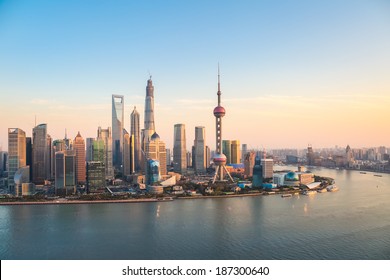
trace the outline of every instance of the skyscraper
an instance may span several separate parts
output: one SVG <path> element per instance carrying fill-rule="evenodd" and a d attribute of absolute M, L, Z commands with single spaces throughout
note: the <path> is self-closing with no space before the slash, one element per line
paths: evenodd
<path fill-rule="evenodd" d="M 222 140 L 222 152 L 226 157 L 226 164 L 230 164 L 232 163 L 231 160 L 231 141 L 229 140 Z"/>
<path fill-rule="evenodd" d="M 105 169 L 106 171 L 106 147 L 105 143 L 103 139 L 97 138 L 99 139 L 94 140 L 92 144 L 93 154 L 92 152 L 92 157 L 91 161 L 93 161 L 102 162 Z"/>
<path fill-rule="evenodd" d="M 246 176 L 251 177 L 253 176 L 253 170 L 255 163 L 255 159 L 256 155 L 255 152 L 251 151 L 246 153 L 244 161 L 245 173 Z"/>
<path fill-rule="evenodd" d="M 241 160 L 240 143 L 240 141 L 238 140 L 232 140 L 231 143 L 231 164 L 239 164 Z"/>
<path fill-rule="evenodd" d="M 224 172 L 227 174 L 230 181 L 234 182 L 230 174 L 226 168 L 226 156 L 222 152 L 222 117 L 224 117 L 226 113 L 225 109 L 221 105 L 220 77 L 219 68 L 218 66 L 218 90 L 217 94 L 218 98 L 218 105 L 214 108 L 213 113 L 216 119 L 216 152 L 214 156 L 213 161 L 216 167 L 215 175 L 213 179 L 214 184 L 216 180 L 223 181 L 224 179 Z"/>
<path fill-rule="evenodd" d="M 87 193 L 96 192 L 100 190 L 100 192 L 103 192 L 105 187 L 105 170 L 104 163 L 100 161 L 88 161 L 87 164 Z"/>
<path fill-rule="evenodd" d="M 246 155 L 247 155 L 247 144 L 242 144 L 241 153 L 241 162 L 244 163 Z"/>
<path fill-rule="evenodd" d="M 92 161 L 93 155 L 93 141 L 96 139 L 92 138 L 86 138 L 86 161 L 89 162 L 87 161 Z"/>
<path fill-rule="evenodd" d="M 147 81 L 146 92 L 145 102 L 144 121 L 144 128 L 142 131 L 142 144 L 141 142 L 143 152 L 143 156 L 141 160 L 143 169 L 144 167 L 144 169 L 146 173 L 147 162 L 148 156 L 147 158 L 146 150 L 149 148 L 147 147 L 152 135 L 155 133 L 154 112 L 154 87 L 152 83 L 151 76 L 150 75 L 150 79 Z"/>
<path fill-rule="evenodd" d="M 131 125 L 130 134 L 133 135 L 134 139 L 134 156 L 135 172 L 140 172 L 142 169 L 142 156 L 141 145 L 140 124 L 140 115 L 136 109 L 136 107 L 134 107 L 134 109 L 132 113 L 131 114 Z"/>
<path fill-rule="evenodd" d="M 32 136 L 33 140 L 32 154 L 32 182 L 37 185 L 43 185 L 45 180 L 47 179 L 48 171 L 46 170 L 50 169 L 49 162 L 48 153 L 49 151 L 47 145 L 47 124 L 41 124 L 33 128 Z"/>
<path fill-rule="evenodd" d="M 119 170 L 122 164 L 123 142 L 123 135 L 124 113 L 124 97 L 121 95 L 112 95 L 112 143 L 113 161 L 113 165 Z"/>
<path fill-rule="evenodd" d="M 182 173 L 180 174 L 186 173 L 187 166 L 186 157 L 186 142 L 185 129 L 185 125 L 183 124 L 175 124 L 174 127 L 174 142 L 173 153 L 174 171 L 177 172 Z"/>
<path fill-rule="evenodd" d="M 52 166 L 53 149 L 52 148 L 52 138 L 48 133 L 47 135 L 46 141 L 47 143 L 47 149 L 46 160 L 47 164 L 46 173 L 46 178 L 49 179 L 54 179 L 54 176 L 52 176 L 52 171 L 53 173 L 54 166 Z"/>
<path fill-rule="evenodd" d="M 76 152 L 73 150 L 66 150 L 62 151 L 56 152 L 55 157 L 55 189 L 56 195 L 67 195 L 75 193 L 76 181 Z"/>
<path fill-rule="evenodd" d="M 8 187 L 11 194 L 15 194 L 15 189 L 14 176 L 18 169 L 22 167 L 26 166 L 26 134 L 22 129 L 18 128 L 8 128 L 8 161 L 9 165 L 8 172 Z"/>
<path fill-rule="evenodd" d="M 106 178 L 113 178 L 114 176 L 113 161 L 112 163 L 113 158 L 112 153 L 112 148 L 113 144 L 112 143 L 112 138 L 111 129 L 109 126 L 107 129 L 103 129 L 99 126 L 98 131 L 97 140 L 103 140 L 104 144 L 104 162 L 106 173 Z"/>
<path fill-rule="evenodd" d="M 253 169 L 253 176 L 252 187 L 262 187 L 263 179 L 263 173 L 262 168 L 261 161 L 259 156 L 257 156 L 256 155 L 255 162 Z"/>
<path fill-rule="evenodd" d="M 171 149 L 166 149 L 166 164 L 167 166 L 171 166 Z"/>
<path fill-rule="evenodd" d="M 76 137 L 75 137 L 73 145 L 76 155 L 76 183 L 78 184 L 85 183 L 86 181 L 86 157 L 85 142 L 81 135 L 79 131 Z"/>
<path fill-rule="evenodd" d="M 205 159 L 206 163 L 206 169 L 210 166 L 211 158 L 211 152 L 209 146 L 206 146 L 205 150 L 207 151 L 205 151 L 206 157 L 206 161 Z"/>
<path fill-rule="evenodd" d="M 159 135 L 155 132 L 151 137 L 150 141 L 147 143 L 146 148 L 145 154 L 147 161 L 151 159 L 152 160 L 157 160 L 159 163 L 159 169 L 160 175 L 166 175 L 167 173 L 166 156 L 167 158 L 166 151 L 166 147 L 164 142 L 160 139 Z"/>
<path fill-rule="evenodd" d="M 3 175 L 6 170 L 6 167 L 8 159 L 8 153 L 0 150 L 0 177 L 1 179 Z"/>
<path fill-rule="evenodd" d="M 33 151 L 32 138 L 30 137 L 26 137 L 26 166 L 29 166 L 29 171 L 30 181 L 32 181 L 33 177 L 32 179 L 33 173 L 32 169 L 33 163 L 32 164 Z"/>
<path fill-rule="evenodd" d="M 134 163 L 133 157 L 134 155 L 134 151 L 132 151 L 133 146 L 134 147 L 133 143 L 131 143 L 132 138 L 126 130 L 124 129 L 123 133 L 124 137 L 123 148 L 123 175 L 124 177 L 128 176 L 132 174 L 132 170 L 131 169 Z"/>
<path fill-rule="evenodd" d="M 273 159 L 269 159 L 263 158 L 265 159 L 261 159 L 261 162 L 263 174 L 263 178 L 265 179 L 269 178 L 273 178 Z"/>
<path fill-rule="evenodd" d="M 194 151 L 194 159 L 193 165 L 195 169 L 195 172 L 200 173 L 204 173 L 206 170 L 206 156 L 205 135 L 205 127 L 201 126 L 196 126 L 195 129 Z"/>
<path fill-rule="evenodd" d="M 64 167 L 65 162 L 65 158 L 64 151 L 59 151 L 55 153 L 55 193 L 58 195 L 65 195 L 65 165 Z"/>
<path fill-rule="evenodd" d="M 154 114 L 154 87 L 152 82 L 151 75 L 150 78 L 147 82 L 146 90 L 145 107 L 144 131 L 144 141 L 147 141 L 152 136 L 155 131 Z"/>

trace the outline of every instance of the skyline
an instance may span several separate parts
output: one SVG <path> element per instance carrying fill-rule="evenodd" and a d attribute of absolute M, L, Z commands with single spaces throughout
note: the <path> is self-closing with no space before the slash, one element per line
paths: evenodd
<path fill-rule="evenodd" d="M 206 143 L 213 151 L 215 133 L 213 111 L 217 89 L 217 63 L 221 63 L 221 91 L 224 96 L 222 104 L 226 110 L 223 139 L 236 140 L 248 145 L 248 149 L 306 148 L 309 143 L 315 148 L 349 145 L 353 148 L 380 146 L 390 146 L 390 132 L 386 122 L 389 118 L 390 86 L 387 80 L 390 75 L 390 27 L 390 3 L 383 1 L 329 1 L 325 3 L 313 3 L 302 1 L 271 3 L 267 1 L 223 2 L 193 2 L 165 1 L 161 3 L 151 3 L 118 1 L 114 5 L 108 1 L 53 3 L 42 1 L 27 2 L 1 1 L 0 10 L 0 141 L 3 151 L 8 149 L 7 128 L 17 127 L 22 129 L 31 137 L 36 115 L 38 124 L 46 123 L 53 140 L 63 137 L 67 128 L 69 138 L 74 138 L 79 130 L 84 139 L 97 136 L 97 129 L 111 127 L 111 95 L 124 95 L 124 128 L 130 132 L 130 115 L 135 105 L 139 112 L 144 112 L 145 85 L 150 73 L 155 87 L 155 109 L 156 131 L 168 147 L 172 149 L 174 124 L 183 123 L 186 127 L 187 148 L 193 145 L 196 126 L 204 126 L 206 131 Z M 141 124 L 145 117 L 141 114 Z"/>

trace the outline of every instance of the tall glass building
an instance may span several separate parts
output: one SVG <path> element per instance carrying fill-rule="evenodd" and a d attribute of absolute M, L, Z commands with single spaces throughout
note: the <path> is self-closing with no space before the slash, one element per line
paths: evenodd
<path fill-rule="evenodd" d="M 204 173 L 206 170 L 206 159 L 205 132 L 205 127 L 201 126 L 197 126 L 196 128 L 195 126 L 195 135 L 193 157 L 194 158 L 193 163 L 194 168 L 195 166 L 195 171 L 198 173 Z"/>
<path fill-rule="evenodd" d="M 10 194 L 15 194 L 15 189 L 14 176 L 18 169 L 22 167 L 26 166 L 26 134 L 22 129 L 18 128 L 8 128 L 8 162 L 9 166 L 8 177 L 8 189 Z"/>
<path fill-rule="evenodd" d="M 122 164 L 123 142 L 123 135 L 124 113 L 124 96 L 120 95 L 112 95 L 112 140 L 113 162 L 113 166 L 120 170 Z"/>
<path fill-rule="evenodd" d="M 112 141 L 113 143 L 112 139 L 111 128 L 109 127 L 106 129 L 102 129 L 100 126 L 98 129 L 98 133 L 97 140 L 102 140 L 104 144 L 104 162 L 106 173 L 106 178 L 113 178 L 114 176 L 113 161 L 112 145 L 113 147 Z"/>
<path fill-rule="evenodd" d="M 81 135 L 79 131 L 76 137 L 75 137 L 73 146 L 76 153 L 76 181 L 78 184 L 85 183 L 86 181 L 86 155 L 85 142 Z"/>
<path fill-rule="evenodd" d="M 142 157 L 141 144 L 140 123 L 140 115 L 136 109 L 136 107 L 134 107 L 134 109 L 132 113 L 131 114 L 131 126 L 130 133 L 134 139 L 134 168 L 135 172 L 140 172 L 142 168 Z"/>
<path fill-rule="evenodd" d="M 160 162 L 157 160 L 149 159 L 147 160 L 146 169 L 146 184 L 148 185 L 152 185 L 155 183 L 159 182 L 161 178 L 160 171 Z"/>
<path fill-rule="evenodd" d="M 185 125 L 183 124 L 175 124 L 174 127 L 174 142 L 173 153 L 174 171 L 180 173 L 186 173 L 187 169 L 186 154 L 186 144 Z"/>
<path fill-rule="evenodd" d="M 33 137 L 32 146 L 33 146 L 32 151 L 32 182 L 37 185 L 43 185 L 45 180 L 48 179 L 47 176 L 49 174 L 48 169 L 50 169 L 50 161 L 47 137 L 47 124 L 41 124 L 33 128 L 32 137 Z"/>

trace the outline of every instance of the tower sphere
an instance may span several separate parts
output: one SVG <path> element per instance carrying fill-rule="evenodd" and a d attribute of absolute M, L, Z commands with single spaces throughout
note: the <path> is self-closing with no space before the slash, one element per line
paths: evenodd
<path fill-rule="evenodd" d="M 218 165 L 218 164 L 222 164 L 226 163 L 227 158 L 226 157 L 224 154 L 215 154 L 214 159 L 213 157 L 213 162 Z"/>
<path fill-rule="evenodd" d="M 215 107 L 213 112 L 215 117 L 221 117 L 225 116 L 226 111 L 225 111 L 224 107 L 220 106 L 216 106 L 218 107 Z"/>

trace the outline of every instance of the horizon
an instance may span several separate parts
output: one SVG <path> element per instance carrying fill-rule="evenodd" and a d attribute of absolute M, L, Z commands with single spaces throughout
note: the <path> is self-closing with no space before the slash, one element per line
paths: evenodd
<path fill-rule="evenodd" d="M 169 149 L 173 148 L 173 128 L 175 123 L 184 123 L 186 128 L 187 150 L 193 145 L 195 126 L 205 126 L 206 142 L 211 151 L 215 149 L 215 119 L 212 112 L 217 103 L 217 66 L 219 61 L 221 72 L 222 105 L 227 112 L 223 120 L 223 139 L 239 141 L 250 149 L 305 149 L 310 143 L 314 149 L 350 146 L 352 148 L 390 147 L 390 132 L 388 128 L 390 97 L 390 52 L 390 36 L 383 36 L 390 33 L 390 2 L 378 1 L 329 1 L 323 3 L 276 1 L 213 2 L 201 1 L 192 2 L 166 1 L 162 3 L 93 1 L 57 3 L 42 1 L 1 1 L 0 6 L 0 97 L 0 145 L 3 151 L 8 150 L 7 128 L 18 127 L 31 137 L 36 115 L 37 124 L 46 123 L 53 140 L 62 138 L 67 130 L 69 138 L 73 140 L 79 130 L 84 139 L 97 136 L 97 127 L 111 127 L 111 95 L 124 95 L 125 113 L 124 128 L 130 132 L 130 115 L 135 105 L 141 117 L 141 130 L 144 119 L 145 88 L 149 75 L 153 75 L 156 131 Z"/>

